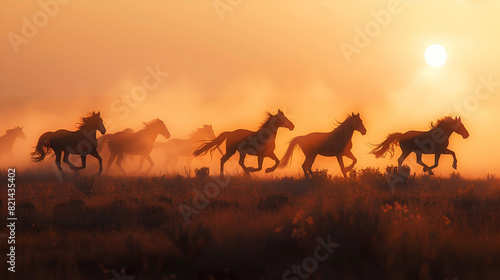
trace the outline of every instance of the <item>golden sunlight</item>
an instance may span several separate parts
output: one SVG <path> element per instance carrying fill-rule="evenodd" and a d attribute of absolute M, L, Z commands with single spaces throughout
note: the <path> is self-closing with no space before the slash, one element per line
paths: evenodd
<path fill-rule="evenodd" d="M 427 47 L 424 56 L 427 63 L 427 64 L 433 67 L 439 67 L 443 66 L 447 59 L 447 55 L 446 51 L 444 47 L 438 44 L 434 44 Z"/>

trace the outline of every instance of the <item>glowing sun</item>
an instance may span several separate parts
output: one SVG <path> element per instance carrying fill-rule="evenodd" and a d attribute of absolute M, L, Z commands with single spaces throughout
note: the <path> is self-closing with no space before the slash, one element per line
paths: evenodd
<path fill-rule="evenodd" d="M 434 44 L 427 47 L 424 56 L 427 63 L 427 64 L 433 67 L 439 67 L 443 66 L 447 59 L 447 54 L 445 48 L 438 44 Z"/>

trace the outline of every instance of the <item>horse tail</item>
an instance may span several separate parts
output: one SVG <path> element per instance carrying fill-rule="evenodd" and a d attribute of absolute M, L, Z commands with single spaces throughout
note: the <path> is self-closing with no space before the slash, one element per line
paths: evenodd
<path fill-rule="evenodd" d="M 375 147 L 370 153 L 375 155 L 376 158 L 385 157 L 388 152 L 392 157 L 394 155 L 395 147 L 399 145 L 399 141 L 401 138 L 403 134 L 401 133 L 393 133 L 389 135 L 388 135 L 387 139 L 383 142 L 377 145 L 375 145 Z"/>
<path fill-rule="evenodd" d="M 50 153 L 52 149 L 49 142 L 52 132 L 47 132 L 43 134 L 42 134 L 39 139 L 34 152 L 31 153 L 31 159 L 35 162 L 39 162 L 43 160 L 46 156 L 46 155 L 50 154 Z"/>
<path fill-rule="evenodd" d="M 194 151 L 193 155 L 196 156 L 203 155 L 207 154 L 210 149 L 211 152 L 217 149 L 226 139 L 230 134 L 230 132 L 223 132 L 217 137 L 213 140 L 210 141 L 210 140 L 206 143 L 202 145 Z"/>
<path fill-rule="evenodd" d="M 285 154 L 281 160 L 279 166 L 277 167 L 282 168 L 283 168 L 287 166 L 291 161 L 292 157 L 294 151 L 298 146 L 302 137 L 300 136 L 293 138 L 289 143 L 289 145 L 285 153 Z"/>

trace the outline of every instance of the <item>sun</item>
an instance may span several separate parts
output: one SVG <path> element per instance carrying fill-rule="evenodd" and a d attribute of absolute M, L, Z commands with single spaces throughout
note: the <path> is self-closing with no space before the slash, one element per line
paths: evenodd
<path fill-rule="evenodd" d="M 446 51 L 444 47 L 438 44 L 434 44 L 427 47 L 424 56 L 427 63 L 427 64 L 433 67 L 439 67 L 443 66 L 447 59 L 447 55 Z"/>

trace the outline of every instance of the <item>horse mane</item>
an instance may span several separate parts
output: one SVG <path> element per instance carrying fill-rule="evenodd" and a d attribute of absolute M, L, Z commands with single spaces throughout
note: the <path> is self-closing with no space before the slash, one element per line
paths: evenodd
<path fill-rule="evenodd" d="M 430 123 L 430 127 L 432 128 L 436 128 L 446 123 L 450 123 L 448 122 L 453 121 L 455 120 L 450 116 L 446 116 L 442 118 L 437 120 L 435 123 L 433 122 Z"/>
<path fill-rule="evenodd" d="M 267 115 L 265 120 L 261 122 L 260 126 L 259 126 L 258 130 L 260 130 L 266 126 L 267 126 L 273 116 L 268 110 L 266 113 L 266 115 Z"/>
<path fill-rule="evenodd" d="M 143 122 L 143 123 L 144 128 L 140 130 L 142 131 L 158 124 L 162 122 L 159 118 L 157 118 L 148 122 Z"/>
<path fill-rule="evenodd" d="M 83 129 L 84 126 L 93 118 L 98 115 L 94 112 L 90 113 L 86 116 L 85 117 L 81 117 L 80 121 L 76 124 L 76 127 L 79 129 Z"/>
<path fill-rule="evenodd" d="M 205 125 L 207 124 L 203 125 L 203 127 L 198 128 L 194 131 L 189 134 L 188 137 L 190 138 L 194 137 L 199 134 L 208 127 L 209 127 L 209 125 Z"/>
<path fill-rule="evenodd" d="M 332 132 L 334 134 L 344 133 L 343 132 L 348 124 L 349 124 L 349 121 L 352 116 L 350 115 L 349 114 L 343 122 L 336 121 L 333 123 L 334 127 L 334 128 Z"/>
<path fill-rule="evenodd" d="M 11 129 L 8 129 L 6 130 L 6 134 L 14 132 L 15 130 L 22 129 L 20 126 L 17 126 Z"/>

